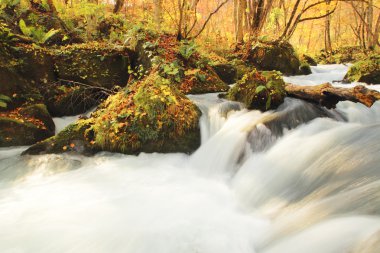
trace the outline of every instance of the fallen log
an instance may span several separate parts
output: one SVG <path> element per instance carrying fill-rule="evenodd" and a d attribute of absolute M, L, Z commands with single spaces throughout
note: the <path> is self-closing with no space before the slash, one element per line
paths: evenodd
<path fill-rule="evenodd" d="M 340 101 L 351 101 L 356 103 L 358 102 L 363 104 L 368 107 L 371 107 L 376 101 L 380 99 L 380 93 L 377 91 L 369 89 L 361 85 L 356 86 L 351 88 L 347 88 L 335 87 L 328 83 L 323 84 L 315 86 L 302 86 L 286 83 L 285 88 L 287 95 L 290 97 L 298 98 L 304 100 L 324 106 L 330 109 L 335 108 L 337 103 Z"/>

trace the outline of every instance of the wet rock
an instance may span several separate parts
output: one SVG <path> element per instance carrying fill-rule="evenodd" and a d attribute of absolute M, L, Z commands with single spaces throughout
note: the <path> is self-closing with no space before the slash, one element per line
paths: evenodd
<path fill-rule="evenodd" d="M 369 59 L 357 62 L 353 65 L 350 68 L 345 78 L 346 79 L 352 82 L 363 82 L 369 84 L 380 84 L 380 56 L 376 57 L 373 57 Z"/>
<path fill-rule="evenodd" d="M 31 105 L 17 109 L 13 111 L 5 112 L 0 114 L 0 146 L 3 147 L 14 146 L 31 145 L 54 135 L 55 125 L 45 106 L 41 104 L 34 105 Z"/>
<path fill-rule="evenodd" d="M 285 84 L 282 78 L 278 72 L 259 72 L 255 70 L 247 74 L 232 88 L 230 90 L 227 95 L 228 99 L 241 102 L 249 109 L 256 109 L 264 111 L 277 108 L 281 104 L 283 103 L 286 93 L 284 88 Z"/>

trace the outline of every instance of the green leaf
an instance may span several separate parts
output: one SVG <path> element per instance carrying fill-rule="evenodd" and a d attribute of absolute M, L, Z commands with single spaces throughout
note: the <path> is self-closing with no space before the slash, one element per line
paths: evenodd
<path fill-rule="evenodd" d="M 59 29 L 55 30 L 57 29 L 52 29 L 48 31 L 42 38 L 40 42 L 43 44 L 47 41 L 53 36 L 57 34 L 60 30 Z"/>
<path fill-rule="evenodd" d="M 6 102 L 10 102 L 13 100 L 11 98 L 5 95 L 1 94 L 0 95 L 0 100 Z"/>
<path fill-rule="evenodd" d="M 271 104 L 271 96 L 268 96 L 268 98 L 266 104 L 266 110 L 268 110 L 270 108 Z"/>
<path fill-rule="evenodd" d="M 7 108 L 7 104 L 5 102 L 1 101 L 0 102 L 0 108 Z"/>
<path fill-rule="evenodd" d="M 19 23 L 19 27 L 22 33 L 27 36 L 31 36 L 32 32 L 30 28 L 26 26 L 26 24 L 24 20 L 22 19 L 20 19 Z"/>
<path fill-rule="evenodd" d="M 257 87 L 255 91 L 256 94 L 258 94 L 265 90 L 267 90 L 266 86 L 261 85 Z"/>

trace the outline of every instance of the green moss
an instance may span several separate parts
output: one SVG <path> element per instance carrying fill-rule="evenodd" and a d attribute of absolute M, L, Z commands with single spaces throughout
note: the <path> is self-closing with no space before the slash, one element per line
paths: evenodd
<path fill-rule="evenodd" d="M 141 152 L 191 152 L 199 146 L 199 133 L 198 122 L 200 113 L 196 106 L 170 84 L 170 81 L 160 76 L 157 72 L 153 72 L 147 78 L 128 87 L 126 89 L 107 99 L 100 110 L 95 113 L 94 124 L 92 128 L 95 134 L 95 145 L 104 150 L 133 154 Z"/>
<path fill-rule="evenodd" d="M 369 59 L 357 62 L 353 65 L 350 68 L 345 78 L 352 82 L 364 82 L 370 84 L 380 84 L 380 58 L 378 55 L 377 57 L 373 57 Z"/>
<path fill-rule="evenodd" d="M 308 63 L 303 62 L 300 66 L 300 73 L 304 74 L 302 75 L 307 75 L 312 73 L 310 66 Z"/>
<path fill-rule="evenodd" d="M 259 69 L 269 71 L 274 70 L 279 71 L 286 75 L 293 75 L 300 74 L 299 68 L 301 63 L 299 58 L 294 49 L 289 43 L 283 42 L 268 42 L 264 43 L 258 43 L 251 48 L 248 59 L 250 63 Z"/>
<path fill-rule="evenodd" d="M 229 91 L 227 95 L 227 99 L 244 103 L 248 109 L 258 109 L 264 111 L 278 107 L 284 100 L 286 93 L 284 87 L 284 82 L 282 78 L 278 72 L 258 72 L 257 70 L 253 70 L 253 71 L 247 74 Z"/>
<path fill-rule="evenodd" d="M 27 145 L 31 145 L 46 138 L 50 137 L 53 133 L 46 129 L 44 129 L 30 122 L 24 121 L 21 119 L 17 119 L 6 117 L 0 117 L 0 147 L 16 146 Z"/>
<path fill-rule="evenodd" d="M 119 49 L 112 48 L 105 44 L 97 43 L 88 43 L 84 44 L 66 46 L 54 51 L 54 56 L 55 68 L 59 78 L 72 81 L 76 81 L 102 87 L 111 88 L 115 85 L 124 86 L 128 81 L 129 76 L 128 69 L 131 63 L 130 56 L 129 57 L 130 51 L 126 49 Z"/>
<path fill-rule="evenodd" d="M 30 154 L 34 155 L 36 154 L 55 153 L 74 152 L 86 155 L 92 154 L 98 151 L 93 144 L 93 133 L 91 129 L 93 123 L 93 119 L 81 119 L 76 122 L 70 125 L 60 132 L 57 135 L 38 143 L 34 145 L 24 152 L 24 154 Z"/>

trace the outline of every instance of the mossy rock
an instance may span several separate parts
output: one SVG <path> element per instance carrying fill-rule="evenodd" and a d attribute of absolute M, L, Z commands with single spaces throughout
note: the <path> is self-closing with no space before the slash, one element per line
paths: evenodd
<path fill-rule="evenodd" d="M 363 82 L 369 84 L 380 84 L 380 56 L 376 57 L 374 57 L 369 59 L 357 62 L 353 65 L 350 68 L 345 78 L 346 79 L 352 82 Z"/>
<path fill-rule="evenodd" d="M 286 75 L 294 75 L 301 74 L 300 69 L 299 70 L 301 63 L 293 47 L 289 43 L 285 42 L 268 42 L 266 43 L 258 43 L 252 47 L 249 53 L 248 57 L 248 61 L 260 70 L 270 71 L 274 70 L 279 71 Z"/>
<path fill-rule="evenodd" d="M 311 66 L 317 66 L 317 61 L 315 59 L 310 56 L 306 54 L 302 54 L 300 57 L 300 61 L 308 64 Z"/>
<path fill-rule="evenodd" d="M 199 118 L 201 113 L 195 105 L 166 79 L 160 76 L 157 72 L 153 72 L 143 80 L 134 83 L 104 101 L 89 119 L 82 119 L 70 126 L 54 137 L 31 147 L 25 154 L 54 153 L 73 151 L 83 153 L 91 153 L 99 151 L 107 151 L 131 154 L 158 152 L 163 153 L 178 152 L 191 153 L 200 146 L 200 139 Z"/>
<path fill-rule="evenodd" d="M 87 43 L 83 44 L 71 45 L 60 48 L 54 52 L 54 61 L 57 75 L 59 79 L 75 81 L 91 85 L 111 89 L 114 85 L 124 86 L 127 84 L 129 77 L 128 68 L 131 64 L 130 55 L 130 50 L 124 48 L 118 49 L 113 48 L 105 44 L 95 43 Z"/>
<path fill-rule="evenodd" d="M 309 64 L 305 62 L 303 62 L 300 66 L 300 73 L 303 75 L 308 75 L 312 73 L 311 68 Z"/>
<path fill-rule="evenodd" d="M 199 94 L 219 92 L 223 92 L 228 91 L 229 87 L 226 83 L 222 81 L 212 68 L 208 66 L 202 69 L 194 68 L 187 69 L 184 73 L 185 77 L 181 81 L 179 85 L 179 90 L 186 94 Z"/>
<path fill-rule="evenodd" d="M 77 153 L 85 155 L 90 155 L 94 154 L 99 151 L 93 144 L 93 133 L 90 129 L 92 129 L 93 119 L 81 119 L 74 123 L 68 126 L 56 135 L 50 138 L 35 144 L 25 151 L 23 155 L 29 154 L 30 155 L 48 154 L 53 153 L 57 154 L 61 153 L 70 152 Z"/>
<path fill-rule="evenodd" d="M 41 104 L 36 104 L 20 108 L 14 111 L 0 114 L 0 146 L 3 147 L 14 146 L 31 145 L 54 135 L 55 127 L 54 123 L 45 106 Z"/>
<path fill-rule="evenodd" d="M 316 56 L 316 60 L 321 64 L 339 64 L 355 62 L 361 60 L 368 58 L 368 54 L 370 54 L 370 52 L 365 51 L 359 46 L 343 46 L 345 47 L 340 47 L 335 49 L 330 52 L 326 52 L 325 50 L 321 50 L 319 54 Z"/>
<path fill-rule="evenodd" d="M 263 111 L 265 111 L 276 108 L 283 103 L 286 96 L 285 87 L 284 89 L 285 84 L 280 74 L 280 73 L 272 71 L 273 72 L 259 72 L 255 70 L 244 76 L 242 80 L 238 81 L 234 87 L 230 89 L 226 97 L 227 99 L 240 102 L 244 104 L 249 109 L 257 109 Z"/>
<path fill-rule="evenodd" d="M 223 64 L 217 64 L 212 66 L 214 70 L 219 77 L 222 81 L 228 84 L 232 84 L 236 82 L 237 80 L 237 69 L 234 65 L 226 63 L 221 63 Z"/>

